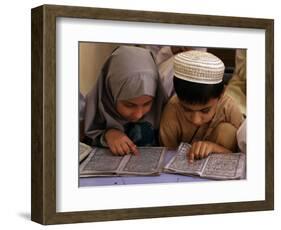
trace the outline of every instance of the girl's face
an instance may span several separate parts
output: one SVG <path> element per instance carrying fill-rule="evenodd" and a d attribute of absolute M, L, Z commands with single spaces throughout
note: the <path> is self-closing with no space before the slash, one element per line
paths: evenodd
<path fill-rule="evenodd" d="M 189 104 L 182 101 L 180 102 L 183 108 L 187 119 L 193 124 L 198 127 L 203 125 L 211 121 L 214 116 L 216 111 L 219 98 L 214 98 L 216 99 L 211 99 L 205 104 Z"/>
<path fill-rule="evenodd" d="M 144 95 L 142 96 L 127 100 L 121 100 L 117 101 L 117 103 L 116 108 L 118 112 L 122 117 L 131 122 L 136 122 L 141 119 L 144 115 L 150 111 L 152 106 L 153 101 L 153 97 L 152 96 L 148 96 Z"/>

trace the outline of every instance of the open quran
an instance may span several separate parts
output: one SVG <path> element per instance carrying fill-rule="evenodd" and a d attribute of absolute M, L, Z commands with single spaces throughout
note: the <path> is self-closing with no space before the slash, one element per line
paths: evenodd
<path fill-rule="evenodd" d="M 163 168 L 163 161 L 166 148 L 162 147 L 138 147 L 139 154 L 135 155 L 130 154 L 122 156 L 113 155 L 108 148 L 101 148 L 93 147 L 90 152 L 86 159 L 80 164 L 80 177 L 95 177 L 99 176 L 130 175 L 140 175 L 144 176 L 153 175 L 159 175 Z"/>
<path fill-rule="evenodd" d="M 92 147 L 81 142 L 80 141 L 79 148 L 79 162 L 82 162 L 90 153 L 92 151 Z"/>
<path fill-rule="evenodd" d="M 221 180 L 226 179 L 241 179 L 245 178 L 245 174 L 246 158 L 244 153 L 232 153 L 226 154 L 212 153 L 206 158 L 199 160 L 195 160 L 194 162 L 190 163 L 187 158 L 187 153 L 191 146 L 187 143 L 182 142 L 180 145 L 175 156 L 174 156 L 164 168 L 164 172 L 171 173 L 175 173 L 185 175 L 195 175 L 206 178 L 213 179 Z"/>

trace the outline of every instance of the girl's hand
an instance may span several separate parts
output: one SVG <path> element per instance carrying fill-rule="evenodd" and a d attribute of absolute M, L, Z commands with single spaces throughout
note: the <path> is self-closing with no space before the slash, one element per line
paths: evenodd
<path fill-rule="evenodd" d="M 118 130 L 114 129 L 109 129 L 105 134 L 105 139 L 111 151 L 114 155 L 118 155 L 133 154 L 138 154 L 138 151 L 135 144 L 122 132 Z"/>
<path fill-rule="evenodd" d="M 227 149 L 224 147 L 215 143 L 208 141 L 197 141 L 192 144 L 191 148 L 187 154 L 188 154 L 188 156 L 189 162 L 193 162 L 195 158 L 195 160 L 206 158 L 209 154 L 213 152 L 220 153 L 231 153 L 231 150 Z"/>

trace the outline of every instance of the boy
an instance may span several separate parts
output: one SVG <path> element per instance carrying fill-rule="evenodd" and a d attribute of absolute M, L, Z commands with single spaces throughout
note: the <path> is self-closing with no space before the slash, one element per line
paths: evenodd
<path fill-rule="evenodd" d="M 223 81 L 224 67 L 223 62 L 217 57 L 210 53 L 201 51 L 188 51 L 176 55 L 174 59 L 174 87 L 177 95 L 172 97 L 166 106 L 161 119 L 160 130 L 160 141 L 165 146 L 173 148 L 177 147 L 182 141 L 193 144 L 187 156 L 191 162 L 195 159 L 200 159 L 206 157 L 212 152 L 227 153 L 236 151 L 237 146 L 236 133 L 243 120 L 243 116 L 238 107 L 228 96 L 224 94 L 225 88 Z"/>

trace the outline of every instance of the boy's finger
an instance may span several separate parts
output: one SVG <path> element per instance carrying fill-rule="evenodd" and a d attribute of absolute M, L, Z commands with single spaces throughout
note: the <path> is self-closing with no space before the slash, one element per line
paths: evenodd
<path fill-rule="evenodd" d="M 188 161 L 191 163 L 194 161 L 194 155 L 192 151 L 192 147 L 187 154 Z"/>
<path fill-rule="evenodd" d="M 193 153 L 189 153 L 189 162 L 192 163 L 194 162 L 194 154 Z"/>
<path fill-rule="evenodd" d="M 206 157 L 211 153 L 212 149 L 213 148 L 209 147 L 206 149 L 206 155 L 205 153 Z"/>
<path fill-rule="evenodd" d="M 195 160 L 196 159 L 200 159 L 200 154 L 201 142 L 197 142 L 195 143 L 194 144 L 194 148 L 193 152 Z"/>
<path fill-rule="evenodd" d="M 189 149 L 188 151 L 187 149 L 186 155 L 186 159 L 187 157 L 188 161 L 191 161 L 192 155 L 191 157 L 192 152 L 192 148 L 193 150 L 192 145 Z"/>
<path fill-rule="evenodd" d="M 206 144 L 202 144 L 200 148 L 200 149 L 199 153 L 201 158 L 204 158 L 206 156 L 207 148 Z"/>
<path fill-rule="evenodd" d="M 192 144 L 190 149 L 187 154 L 188 155 L 194 152 L 195 146 L 196 145 Z"/>

